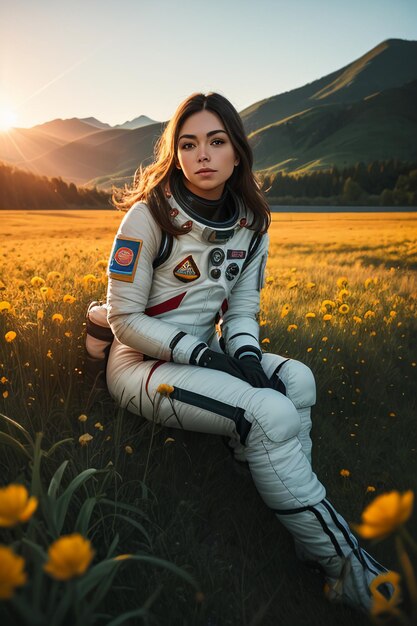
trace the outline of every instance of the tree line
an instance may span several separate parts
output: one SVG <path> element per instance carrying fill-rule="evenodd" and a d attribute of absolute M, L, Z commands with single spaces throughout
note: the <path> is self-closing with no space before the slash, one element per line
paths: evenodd
<path fill-rule="evenodd" d="M 359 162 L 354 165 L 343 168 L 333 167 L 328 170 L 315 171 L 310 174 L 303 174 L 276 172 L 270 175 L 266 174 L 260 176 L 263 188 L 271 204 L 301 204 L 300 200 L 304 200 L 306 204 L 339 204 L 395 206 L 417 206 L 417 162 L 410 163 L 394 159 L 383 161 L 374 161 L 367 164 Z"/>
<path fill-rule="evenodd" d="M 103 209 L 110 207 L 109 194 L 94 188 L 77 187 L 74 183 L 67 183 L 59 177 L 50 178 L 33 174 L 17 168 L 8 164 L 0 162 L 0 209 L 40 209 L 72 209 L 76 208 Z"/>

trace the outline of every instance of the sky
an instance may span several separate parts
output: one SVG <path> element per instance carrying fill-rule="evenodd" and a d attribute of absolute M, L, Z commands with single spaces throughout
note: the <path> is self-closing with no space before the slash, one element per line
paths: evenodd
<path fill-rule="evenodd" d="M 13 126 L 29 127 L 57 118 L 94 117 L 111 125 L 121 124 L 142 114 L 159 121 L 169 120 L 180 102 L 193 92 L 217 91 L 227 97 L 239 111 L 260 100 L 302 86 L 349 64 L 386 39 L 393 38 L 417 40 L 417 1 L 411 0 L 208 0 L 0 0 L 0 114 L 14 116 Z"/>

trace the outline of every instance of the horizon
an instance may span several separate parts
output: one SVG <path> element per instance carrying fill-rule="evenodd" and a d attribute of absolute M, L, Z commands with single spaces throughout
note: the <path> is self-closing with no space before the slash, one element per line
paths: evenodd
<path fill-rule="evenodd" d="M 33 6 L 26 0 L 15 0 L 14 5 L 0 8 L 0 48 L 2 60 L 0 72 L 0 111 L 14 128 L 28 128 L 55 120 L 94 118 L 113 127 L 144 115 L 156 121 L 168 121 L 182 99 L 195 91 L 217 91 L 226 96 L 239 112 L 261 100 L 299 88 L 348 65 L 388 39 L 417 40 L 417 4 L 408 0 L 399 0 L 394 8 L 388 0 L 371 0 L 364 5 L 358 0 L 354 0 L 347 6 L 337 6 L 328 0 L 318 0 L 313 6 L 306 0 L 296 0 L 290 5 L 282 1 L 260 0 L 256 5 L 256 15 L 251 0 L 233 0 L 225 7 L 220 0 L 213 0 L 202 21 L 197 7 L 188 0 L 179 9 L 169 0 L 158 0 L 150 7 L 144 1 L 120 0 L 114 8 L 111 2 L 93 0 L 85 7 L 80 0 L 60 4 L 58 15 L 52 0 L 41 0 Z M 340 37 L 341 26 L 348 35 Z M 247 33 L 248 46 L 242 33 Z"/>

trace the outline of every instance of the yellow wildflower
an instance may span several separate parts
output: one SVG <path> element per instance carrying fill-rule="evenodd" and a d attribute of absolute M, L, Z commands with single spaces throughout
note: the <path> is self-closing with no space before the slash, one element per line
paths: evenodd
<path fill-rule="evenodd" d="M 275 279 L 271 276 L 268 276 L 266 279 L 266 284 L 271 284 L 274 280 Z"/>
<path fill-rule="evenodd" d="M 0 379 L 0 383 L 4 384 L 9 381 L 8 380 L 8 379 L 4 376 Z"/>
<path fill-rule="evenodd" d="M 281 319 L 282 319 L 288 315 L 291 310 L 291 306 L 287 303 L 283 305 L 281 311 Z"/>
<path fill-rule="evenodd" d="M 341 469 L 340 472 L 339 472 L 342 477 L 349 477 L 350 475 L 350 471 L 346 469 Z"/>
<path fill-rule="evenodd" d="M 327 313 L 323 316 L 323 320 L 326 321 L 330 321 L 332 319 L 332 315 Z"/>
<path fill-rule="evenodd" d="M 337 285 L 339 289 L 340 289 L 344 288 L 347 284 L 348 282 L 348 278 L 345 276 L 343 276 L 337 279 Z"/>
<path fill-rule="evenodd" d="M 0 304 L 0 312 L 2 312 L 6 311 L 6 312 L 10 311 L 11 307 L 11 304 L 7 301 L 1 301 Z"/>
<path fill-rule="evenodd" d="M 366 491 L 368 493 L 375 492 L 376 490 L 376 488 L 374 486 L 370 485 L 368 485 Z"/>
<path fill-rule="evenodd" d="M 11 548 L 2 545 L 0 548 L 0 599 L 10 599 L 13 595 L 15 591 L 15 588 L 25 584 L 27 579 L 27 575 L 24 571 L 25 562 L 23 558 L 15 554 Z"/>
<path fill-rule="evenodd" d="M 340 313 L 345 314 L 349 312 L 349 307 L 346 303 L 342 303 L 338 310 L 339 310 Z"/>
<path fill-rule="evenodd" d="M 308 319 L 312 319 L 316 317 L 316 314 L 313 312 L 308 312 L 305 317 Z"/>
<path fill-rule="evenodd" d="M 294 280 L 292 281 L 291 281 L 287 284 L 287 288 L 290 289 L 294 288 L 298 286 L 298 282 Z"/>
<path fill-rule="evenodd" d="M 377 496 L 366 508 L 362 513 L 362 524 L 353 526 L 356 531 L 365 539 L 380 539 L 387 536 L 407 521 L 411 514 L 413 506 L 414 495 L 412 491 L 408 490 L 402 494 L 397 491 L 394 491 Z"/>
<path fill-rule="evenodd" d="M 58 580 L 68 580 L 81 575 L 87 570 L 94 556 L 94 551 L 91 546 L 91 542 L 78 533 L 63 536 L 52 543 L 48 550 L 48 561 L 44 564 L 44 569 L 49 575 Z"/>
<path fill-rule="evenodd" d="M 372 596 L 372 603 L 370 611 L 371 615 L 375 618 L 382 617 L 386 618 L 388 614 L 399 614 L 397 607 L 402 598 L 399 582 L 400 584 L 400 576 L 397 572 L 389 571 L 375 577 L 370 583 L 369 586 Z M 379 591 L 378 587 L 387 583 L 395 589 L 389 600 L 384 594 Z"/>
<path fill-rule="evenodd" d="M 9 393 L 6 389 L 5 391 L 3 391 L 2 395 L 4 399 L 7 399 L 9 395 Z"/>
<path fill-rule="evenodd" d="M 73 296 L 69 294 L 65 294 L 67 295 L 64 295 L 63 300 L 64 303 L 73 304 L 76 300 L 77 299 Z"/>
<path fill-rule="evenodd" d="M 293 330 L 297 330 L 298 328 L 299 327 L 295 324 L 291 324 L 287 327 L 287 331 L 290 332 Z"/>
<path fill-rule="evenodd" d="M 328 341 L 328 337 L 327 336 L 323 336 L 322 338 L 322 342 L 326 342 Z"/>
<path fill-rule="evenodd" d="M 88 433 L 84 433 L 86 434 L 81 435 L 78 440 L 81 445 L 81 446 L 85 446 L 89 444 L 89 443 L 93 438 L 93 436 Z"/>
<path fill-rule="evenodd" d="M 69 338 L 72 337 L 72 332 L 70 331 L 66 331 L 64 334 L 65 336 Z"/>
<path fill-rule="evenodd" d="M 10 343 L 10 342 L 14 341 L 17 335 L 15 331 L 8 331 L 5 335 L 5 337 L 6 341 Z"/>
<path fill-rule="evenodd" d="M 95 284 L 97 281 L 96 277 L 92 274 L 88 274 L 84 276 L 82 280 L 84 287 L 86 288 L 91 284 Z"/>
<path fill-rule="evenodd" d="M 265 320 L 260 320 L 259 325 L 261 327 L 265 326 L 267 323 L 267 321 Z"/>
<path fill-rule="evenodd" d="M 367 319 L 371 317 L 375 317 L 375 312 L 372 310 L 367 310 L 364 315 L 364 318 Z"/>
<path fill-rule="evenodd" d="M 54 313 L 51 318 L 53 322 L 55 322 L 59 324 L 61 324 L 64 320 L 63 315 L 59 313 Z"/>
<path fill-rule="evenodd" d="M 270 339 L 269 338 L 265 338 L 260 342 L 263 344 L 268 344 L 270 343 Z"/>
<path fill-rule="evenodd" d="M 36 287 L 40 287 L 45 284 L 45 283 L 44 279 L 39 276 L 33 276 L 30 282 L 32 286 Z"/>
<path fill-rule="evenodd" d="M 312 347 L 308 347 L 307 350 L 307 352 L 310 352 L 314 349 Z"/>
<path fill-rule="evenodd" d="M 38 310 L 37 313 L 37 320 L 43 320 L 44 318 L 44 311 L 42 310 Z"/>
<path fill-rule="evenodd" d="M 367 288 L 374 282 L 373 278 L 369 278 L 365 279 L 364 283 L 365 289 L 369 289 Z"/>
<path fill-rule="evenodd" d="M 107 266 L 108 263 L 106 259 L 101 259 L 95 263 L 94 268 L 98 270 L 106 270 Z"/>
<path fill-rule="evenodd" d="M 376 336 L 377 332 L 376 334 L 376 331 L 371 331 L 370 334 L 370 336 Z"/>
<path fill-rule="evenodd" d="M 80 414 L 78 418 L 78 421 L 83 422 L 87 421 L 88 418 L 87 415 L 83 414 Z"/>
<path fill-rule="evenodd" d="M 395 318 L 397 314 L 398 313 L 394 310 L 391 310 L 389 314 L 391 318 Z"/>
<path fill-rule="evenodd" d="M 46 356 L 51 359 L 53 358 L 53 355 L 51 349 L 48 349 Z"/>
<path fill-rule="evenodd" d="M 349 291 L 345 289 L 341 289 L 338 295 L 338 298 L 341 300 L 343 300 L 344 296 L 349 296 L 350 294 L 350 292 Z"/>
<path fill-rule="evenodd" d="M 160 384 L 157 389 L 157 392 L 162 395 L 164 396 L 168 396 L 174 391 L 174 387 L 168 384 Z"/>
<path fill-rule="evenodd" d="M 52 271 L 47 274 L 47 280 L 50 281 L 62 280 L 62 275 L 60 272 L 56 271 Z"/>
<path fill-rule="evenodd" d="M 125 451 L 127 454 L 131 454 L 133 453 L 133 449 L 130 445 L 126 445 L 125 447 Z"/>
<path fill-rule="evenodd" d="M 314 288 L 317 285 L 313 282 L 308 282 L 306 285 L 307 288 L 310 289 Z"/>
<path fill-rule="evenodd" d="M 11 527 L 16 525 L 20 522 L 24 522 L 28 521 L 36 509 L 38 504 L 37 498 L 29 495 L 28 491 L 24 485 L 18 484 L 11 484 L 0 489 L 0 527 Z"/>
<path fill-rule="evenodd" d="M 355 323 L 360 324 L 362 323 L 362 318 L 358 316 L 354 315 L 356 316 L 353 316 L 353 318 L 355 322 Z"/>
<path fill-rule="evenodd" d="M 43 286 L 40 288 L 40 292 L 43 299 L 45 301 L 50 300 L 48 301 L 52 300 L 54 292 L 54 290 L 50 287 Z"/>
<path fill-rule="evenodd" d="M 95 428 L 101 431 L 105 430 L 104 429 L 104 427 L 100 422 L 96 422 L 94 425 Z"/>
<path fill-rule="evenodd" d="M 330 300 L 327 299 L 323 300 L 321 304 L 321 308 L 323 311 L 327 311 L 327 307 L 331 308 L 335 308 L 336 304 L 335 302 L 331 300 Z"/>

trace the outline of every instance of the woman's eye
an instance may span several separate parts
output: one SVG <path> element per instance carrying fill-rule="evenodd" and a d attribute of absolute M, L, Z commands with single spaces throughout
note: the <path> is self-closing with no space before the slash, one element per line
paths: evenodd
<path fill-rule="evenodd" d="M 220 139 L 214 139 L 212 143 L 216 145 L 221 145 L 225 143 L 224 140 Z"/>
<path fill-rule="evenodd" d="M 191 147 L 193 147 L 193 144 L 191 143 L 186 143 L 181 146 L 181 149 L 186 149 L 186 150 L 190 148 Z"/>

